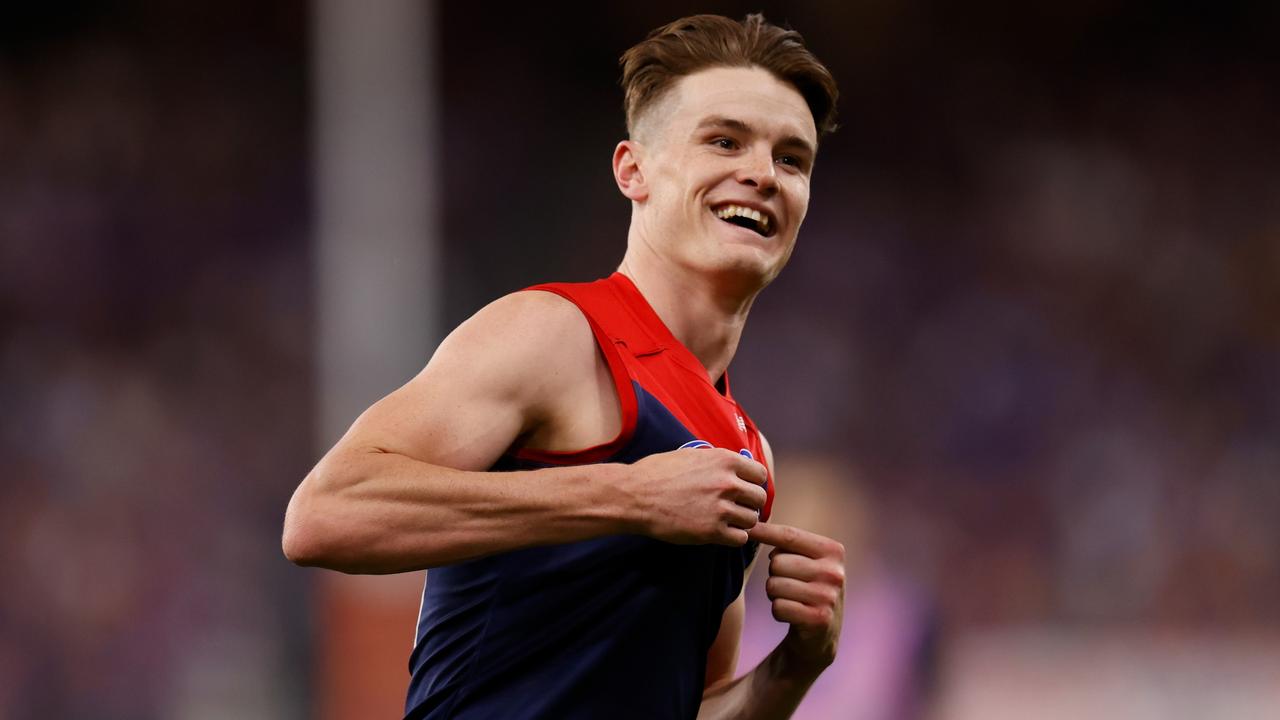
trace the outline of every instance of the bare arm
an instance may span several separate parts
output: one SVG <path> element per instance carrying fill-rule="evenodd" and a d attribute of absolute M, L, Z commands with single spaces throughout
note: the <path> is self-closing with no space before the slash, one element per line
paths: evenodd
<path fill-rule="evenodd" d="M 519 436 L 537 425 L 544 410 L 544 395 L 556 391 L 557 374 L 543 369 L 564 367 L 578 355 L 593 359 L 590 331 L 570 303 L 543 293 L 522 293 L 499 299 L 451 333 L 419 376 L 370 407 L 301 483 L 287 508 L 283 544 L 285 554 L 295 562 L 351 572 L 386 573 L 429 567 L 516 547 L 572 540 L 629 529 L 622 496 L 615 481 L 616 466 L 564 468 L 538 472 L 484 473 Z"/>
<path fill-rule="evenodd" d="M 536 434 L 555 437 L 556 427 L 571 427 L 576 417 L 566 420 L 560 400 L 597 376 L 599 359 L 589 327 L 575 306 L 547 293 L 517 293 L 493 303 L 454 331 L 418 376 L 370 408 L 300 484 L 286 512 L 282 549 L 293 562 L 358 573 L 390 573 L 431 567 L 523 547 L 570 542 L 603 535 L 640 532 L 677 542 L 746 543 L 747 517 L 764 502 L 753 479 L 764 468 L 732 459 L 733 453 L 684 452 L 672 459 L 669 452 L 632 465 L 602 464 L 517 472 L 486 472 L 517 439 Z M 694 510 L 669 507 L 679 500 L 688 504 L 693 490 Z"/>
<path fill-rule="evenodd" d="M 843 614 L 844 574 L 844 548 L 839 542 L 795 528 L 763 522 L 750 529 L 751 538 L 775 546 L 768 559 L 769 579 L 766 586 L 775 619 L 792 625 L 785 639 L 749 673 L 733 679 L 746 604 L 742 594 L 726 610 L 721 629 L 709 655 L 708 681 L 698 715 L 700 720 L 776 720 L 789 719 L 818 675 L 834 660 Z M 767 463 L 774 468 L 771 449 L 766 441 L 764 446 Z M 717 678 L 710 675 L 713 668 L 720 673 Z"/>

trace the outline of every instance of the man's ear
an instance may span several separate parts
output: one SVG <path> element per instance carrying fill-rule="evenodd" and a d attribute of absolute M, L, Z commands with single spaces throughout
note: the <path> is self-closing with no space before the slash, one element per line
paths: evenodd
<path fill-rule="evenodd" d="M 644 150 L 643 146 L 632 140 L 624 140 L 617 145 L 613 155 L 612 164 L 615 180 L 622 194 L 634 202 L 641 202 L 647 199 L 649 192 L 642 169 L 640 165 Z"/>

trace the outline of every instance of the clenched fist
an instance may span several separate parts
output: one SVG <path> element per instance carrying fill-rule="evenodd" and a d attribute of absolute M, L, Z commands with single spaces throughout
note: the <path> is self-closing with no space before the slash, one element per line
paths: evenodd
<path fill-rule="evenodd" d="M 718 448 L 689 448 L 648 456 L 630 466 L 630 481 L 625 485 L 636 509 L 641 532 L 660 540 L 681 544 L 714 544 L 741 546 L 748 541 L 748 530 L 756 526 L 759 514 L 767 499 L 765 487 L 767 472 L 763 465 L 736 452 Z"/>
<path fill-rule="evenodd" d="M 794 662 L 815 673 L 830 665 L 835 656 L 842 623 L 845 579 L 845 550 L 842 544 L 829 538 L 794 527 L 772 523 L 760 523 L 750 529 L 749 538 L 776 548 L 770 553 L 766 591 L 771 603 L 774 619 L 791 625 L 784 644 Z"/>

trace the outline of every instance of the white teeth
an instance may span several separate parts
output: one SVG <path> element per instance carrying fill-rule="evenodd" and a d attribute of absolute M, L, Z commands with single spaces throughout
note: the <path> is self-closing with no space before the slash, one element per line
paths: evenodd
<path fill-rule="evenodd" d="M 736 216 L 745 217 L 750 219 L 757 223 L 763 231 L 767 231 L 769 227 L 769 216 L 756 210 L 735 205 L 729 204 L 715 211 L 718 218 L 725 219 Z"/>

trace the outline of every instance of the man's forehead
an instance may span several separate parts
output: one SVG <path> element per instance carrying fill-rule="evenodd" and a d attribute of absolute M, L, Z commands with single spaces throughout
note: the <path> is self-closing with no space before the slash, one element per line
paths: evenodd
<path fill-rule="evenodd" d="M 712 68 L 682 78 L 673 90 L 672 123 L 687 131 L 716 124 L 732 126 L 736 129 L 801 138 L 809 145 L 816 144 L 816 126 L 807 103 L 794 87 L 760 68 Z"/>

